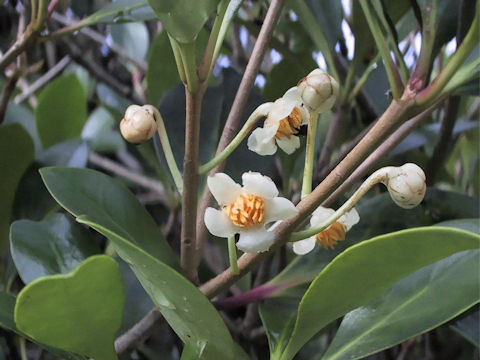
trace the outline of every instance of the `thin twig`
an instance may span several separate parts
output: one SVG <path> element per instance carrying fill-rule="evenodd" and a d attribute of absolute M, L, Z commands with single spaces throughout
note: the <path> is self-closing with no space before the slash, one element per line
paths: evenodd
<path fill-rule="evenodd" d="M 157 320 L 161 318 L 161 314 L 157 308 L 153 308 L 149 313 L 130 329 L 124 334 L 117 338 L 115 342 L 115 349 L 116 353 L 120 355 L 146 335 L 153 326 Z"/>
<path fill-rule="evenodd" d="M 187 278 L 194 282 L 198 282 L 196 267 L 194 261 L 196 241 L 196 229 L 197 207 L 199 176 L 198 170 L 199 166 L 198 161 L 199 142 L 200 118 L 203 92 L 191 93 L 186 86 L 185 90 L 186 96 L 186 119 L 185 142 L 185 151 L 183 167 L 183 175 L 184 181 L 183 185 L 182 208 L 181 241 L 181 265 Z"/>
<path fill-rule="evenodd" d="M 111 51 L 124 58 L 132 63 L 143 71 L 145 72 L 147 69 L 147 64 L 144 60 L 131 56 L 128 52 L 118 45 L 114 43 L 109 43 L 106 37 L 98 32 L 90 28 L 86 27 L 80 30 L 81 33 L 95 41 L 103 45 L 107 45 Z M 64 25 L 72 25 L 74 22 L 67 18 L 67 17 L 56 12 L 53 12 L 52 19 Z"/>
<path fill-rule="evenodd" d="M 22 102 L 28 98 L 38 90 L 48 83 L 56 76 L 63 71 L 66 66 L 71 62 L 71 58 L 68 54 L 60 60 L 57 64 L 39 78 L 32 84 L 27 88 L 23 90 L 23 92 L 15 97 L 15 103 L 18 104 Z"/>
<path fill-rule="evenodd" d="M 433 106 L 407 121 L 401 126 L 371 154 L 367 158 L 361 165 L 357 167 L 353 173 L 321 204 L 327 206 L 333 203 L 338 198 L 347 191 L 358 181 L 371 170 L 376 163 L 383 158 L 400 143 L 415 129 L 423 122 L 428 119 L 430 114 L 437 108 Z"/>
<path fill-rule="evenodd" d="M 165 204 L 169 204 L 168 199 L 166 195 L 164 187 L 161 183 L 143 175 L 133 172 L 129 169 L 109 159 L 92 152 L 89 155 L 88 159 L 90 163 L 103 169 L 111 172 L 145 188 L 153 191 L 157 193 L 161 197 L 161 201 Z"/>
<path fill-rule="evenodd" d="M 331 121 L 325 140 L 324 144 L 321 151 L 319 159 L 316 165 L 317 169 L 322 169 L 328 165 L 330 161 L 331 156 L 338 138 L 343 126 L 345 114 L 349 111 L 345 105 L 341 105 Z"/>
<path fill-rule="evenodd" d="M 280 16 L 285 0 L 273 0 L 270 5 L 244 74 L 241 81 L 224 128 L 217 148 L 217 154 L 221 152 L 233 139 L 240 124 L 241 118 L 256 77 L 258 73 L 276 24 Z M 213 197 L 208 189 L 205 189 L 199 208 L 196 225 L 197 227 L 197 236 L 194 262 L 195 270 L 199 266 L 204 245 L 208 236 L 208 232 L 204 224 L 203 218 L 206 210 L 213 202 Z M 224 165 L 224 161 L 211 171 L 210 176 L 223 170 Z"/>
<path fill-rule="evenodd" d="M 21 75 L 21 70 L 16 69 L 7 80 L 4 86 L 0 95 L 0 125 L 3 121 L 7 110 L 9 100 L 12 94 L 15 89 L 16 84 L 18 80 Z"/>

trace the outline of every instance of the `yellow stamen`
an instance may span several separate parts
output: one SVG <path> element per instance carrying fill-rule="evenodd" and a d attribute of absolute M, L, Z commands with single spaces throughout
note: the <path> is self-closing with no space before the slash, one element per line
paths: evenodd
<path fill-rule="evenodd" d="M 297 134 L 300 128 L 302 120 L 302 116 L 300 110 L 296 107 L 294 107 L 291 113 L 284 119 L 280 120 L 279 125 L 277 132 L 275 136 L 278 139 L 286 136 L 289 140 L 292 135 Z"/>
<path fill-rule="evenodd" d="M 242 227 L 246 227 L 254 225 L 259 224 L 263 221 L 265 209 L 265 204 L 264 200 L 260 197 L 252 194 L 242 194 L 237 197 L 234 203 L 223 207 L 222 209 L 232 221 L 236 225 Z"/>
<path fill-rule="evenodd" d="M 346 230 L 344 225 L 337 221 L 337 222 L 333 223 L 330 227 L 316 235 L 316 239 L 318 246 L 322 246 L 326 249 L 333 249 L 337 242 L 345 239 Z"/>

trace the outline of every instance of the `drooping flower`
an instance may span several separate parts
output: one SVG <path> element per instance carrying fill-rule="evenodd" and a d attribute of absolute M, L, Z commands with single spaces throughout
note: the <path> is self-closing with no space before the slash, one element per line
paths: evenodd
<path fill-rule="evenodd" d="M 286 198 L 278 197 L 278 190 L 271 179 L 256 172 L 247 172 L 242 175 L 243 187 L 236 183 L 227 175 L 223 173 L 218 173 L 208 178 L 207 184 L 212 194 L 220 205 L 220 210 L 210 208 L 206 210 L 204 219 L 207 229 L 215 236 L 228 238 L 236 234 L 240 234 L 239 240 L 236 245 L 241 251 L 253 253 L 267 251 L 274 242 L 274 232 L 267 229 L 266 225 L 275 221 L 287 219 L 298 212 L 293 203 Z"/>
<path fill-rule="evenodd" d="M 399 206 L 403 208 L 408 209 L 415 207 L 421 203 L 425 195 L 426 189 L 426 177 L 424 172 L 418 165 L 411 163 L 407 163 L 399 167 L 392 167 L 387 178 L 383 182 L 387 188 L 393 201 Z"/>
<path fill-rule="evenodd" d="M 282 98 L 278 99 L 272 104 L 264 123 L 264 127 L 255 129 L 250 136 L 247 144 L 249 149 L 261 155 L 273 155 L 277 149 L 277 144 L 285 153 L 290 154 L 300 147 L 300 139 L 296 136 L 302 124 L 307 124 L 309 119 L 309 113 L 302 103 L 302 100 L 296 87 L 293 87 L 286 92 Z"/>
<path fill-rule="evenodd" d="M 154 106 L 150 105 L 138 106 L 140 105 L 130 105 L 126 110 L 123 118 L 120 123 L 120 130 L 123 137 L 128 141 L 135 144 L 141 143 L 153 137 L 153 136 L 157 130 L 157 126 L 156 118 L 160 118 L 160 113 Z"/>
<path fill-rule="evenodd" d="M 336 80 L 327 73 L 317 68 L 311 72 L 303 79 L 302 79 L 298 85 L 298 90 L 304 104 L 310 111 L 319 112 L 327 111 L 331 109 L 335 102 L 339 92 L 339 86 Z"/>
<path fill-rule="evenodd" d="M 314 249 L 316 243 L 320 246 L 322 246 L 326 249 L 333 249 L 337 242 L 345 239 L 346 233 L 352 226 L 358 223 L 360 219 L 355 207 L 343 215 L 326 229 L 315 235 L 303 240 L 298 241 L 293 243 L 293 251 L 299 255 L 303 255 Z M 327 208 L 320 206 L 312 214 L 310 221 L 311 228 L 319 226 L 335 212 L 333 209 Z"/>

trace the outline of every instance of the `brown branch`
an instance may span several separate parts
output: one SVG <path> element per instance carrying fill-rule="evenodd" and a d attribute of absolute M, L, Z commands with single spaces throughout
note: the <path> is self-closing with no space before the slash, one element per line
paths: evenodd
<path fill-rule="evenodd" d="M 18 80 L 21 75 L 21 71 L 17 69 L 16 69 L 7 80 L 6 83 L 3 88 L 0 97 L 0 123 L 1 125 L 3 121 L 7 110 L 9 100 L 12 94 L 15 89 L 16 84 Z"/>
<path fill-rule="evenodd" d="M 343 194 L 347 191 L 357 182 L 372 169 L 375 164 L 383 158 L 400 143 L 414 130 L 422 123 L 429 118 L 429 115 L 435 110 L 436 106 L 433 106 L 407 121 L 401 126 L 371 154 L 367 158 L 361 165 L 357 167 L 353 173 L 321 204 L 327 206 L 331 204 Z"/>
<path fill-rule="evenodd" d="M 184 179 L 184 187 L 182 199 L 181 249 L 181 264 L 187 278 L 195 283 L 198 282 L 196 267 L 194 261 L 196 241 L 196 225 L 199 175 L 198 170 L 198 157 L 199 141 L 200 119 L 203 92 L 191 93 L 186 86 L 185 90 L 186 96 L 186 118 L 185 141 L 185 153 L 183 165 Z"/>
<path fill-rule="evenodd" d="M 238 261 L 239 275 L 233 274 L 230 268 L 201 286 L 200 290 L 209 298 L 213 297 L 218 293 L 226 289 L 238 279 L 247 273 L 254 266 L 259 262 L 269 256 L 289 240 L 290 235 L 303 220 L 328 197 L 333 190 L 338 186 L 358 167 L 365 158 L 377 148 L 379 144 L 407 119 L 414 111 L 414 93 L 407 88 L 401 98 L 392 102 L 385 112 L 373 127 L 349 154 L 345 158 L 325 179 L 321 184 L 316 187 L 312 193 L 300 202 L 297 206 L 299 213 L 294 217 L 284 221 L 277 227 L 275 242 L 269 251 L 257 254 L 248 253 L 243 255 Z"/>
<path fill-rule="evenodd" d="M 258 73 L 268 45 L 284 4 L 286 0 L 273 0 L 270 5 L 244 74 L 241 81 L 224 128 L 218 145 L 216 153 L 220 153 L 230 142 L 234 137 L 239 126 L 243 112 L 256 77 Z M 201 202 L 196 222 L 197 234 L 194 262 L 195 269 L 197 269 L 200 263 L 204 245 L 208 236 L 208 232 L 204 224 L 203 218 L 206 210 L 213 202 L 213 197 L 209 191 L 205 189 Z M 224 162 L 211 171 L 210 176 L 223 170 Z"/>
<path fill-rule="evenodd" d="M 150 330 L 153 326 L 157 320 L 161 318 L 161 314 L 155 306 L 143 319 L 142 319 L 124 334 L 117 338 L 115 342 L 115 351 L 119 355 L 123 353 L 133 345 L 141 340 Z"/>

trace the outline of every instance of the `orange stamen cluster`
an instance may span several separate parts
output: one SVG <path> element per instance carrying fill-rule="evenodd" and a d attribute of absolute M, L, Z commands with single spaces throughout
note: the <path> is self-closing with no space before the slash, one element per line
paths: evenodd
<path fill-rule="evenodd" d="M 259 224 L 263 221 L 265 209 L 265 204 L 264 200 L 260 197 L 255 195 L 249 194 L 242 194 L 237 197 L 234 203 L 223 207 L 222 211 L 223 210 L 232 221 L 236 225 L 240 227 L 248 227 L 254 225 Z"/>
<path fill-rule="evenodd" d="M 291 113 L 284 119 L 280 120 L 279 125 L 277 132 L 275 136 L 278 139 L 286 136 L 289 140 L 292 135 L 297 134 L 300 128 L 302 120 L 302 116 L 300 110 L 296 107 L 294 107 Z"/>
<path fill-rule="evenodd" d="M 345 239 L 346 231 L 344 225 L 337 221 L 337 222 L 333 223 L 330 227 L 316 235 L 316 241 L 319 246 L 323 246 L 326 249 L 333 249 L 337 242 Z"/>

